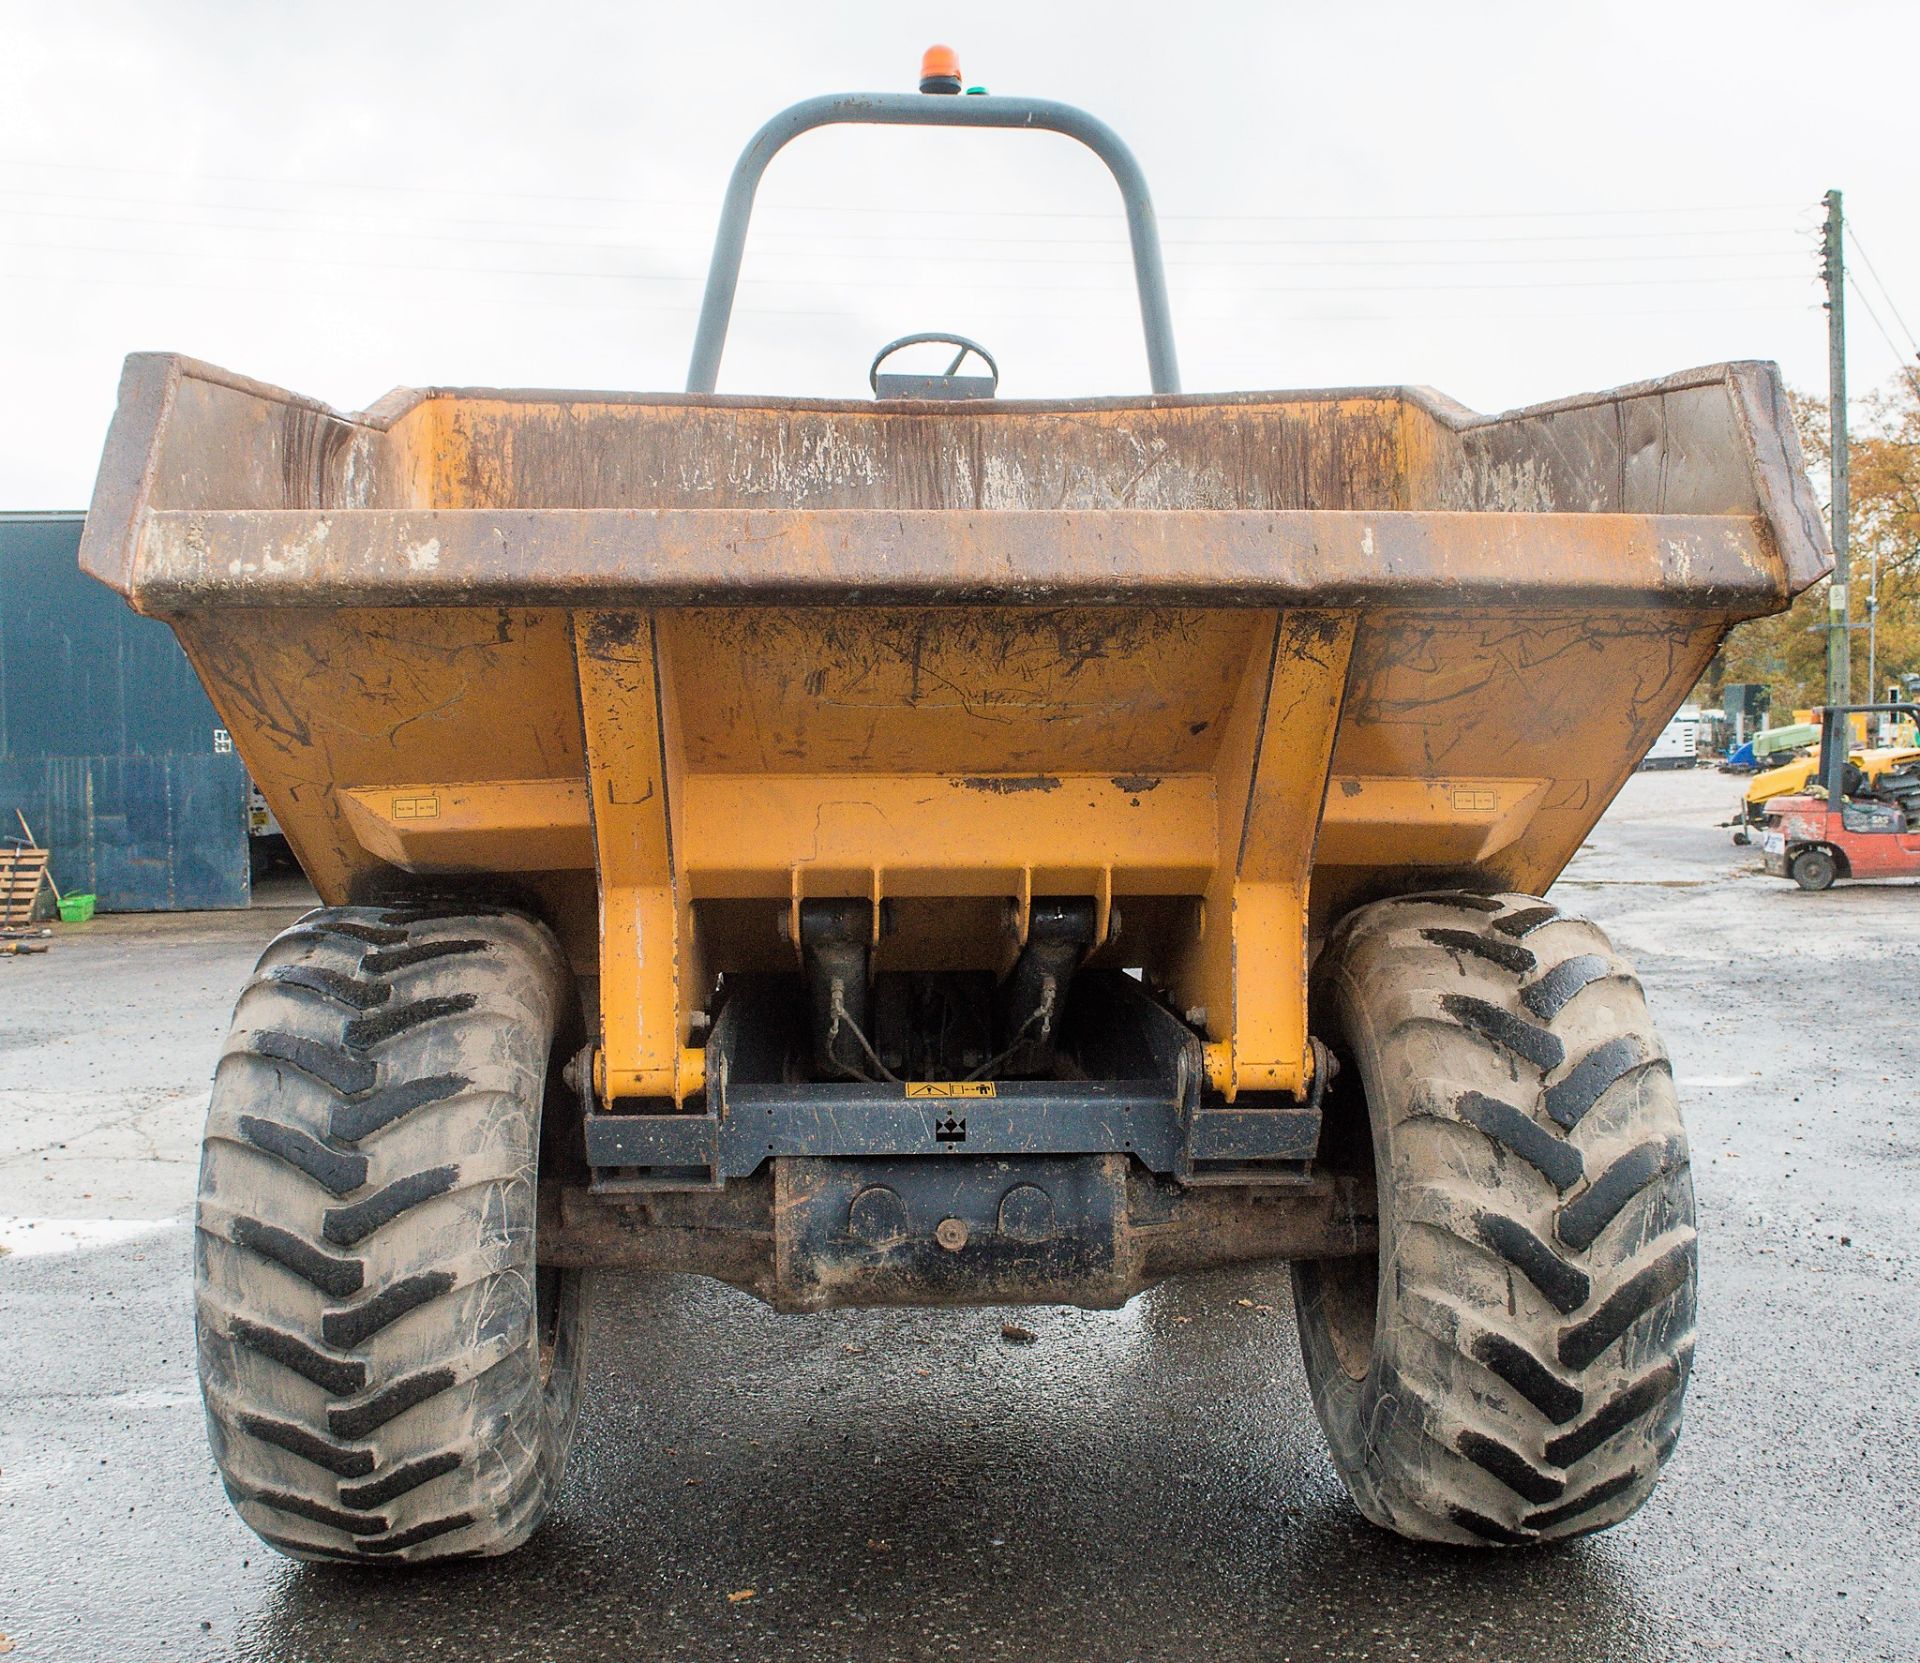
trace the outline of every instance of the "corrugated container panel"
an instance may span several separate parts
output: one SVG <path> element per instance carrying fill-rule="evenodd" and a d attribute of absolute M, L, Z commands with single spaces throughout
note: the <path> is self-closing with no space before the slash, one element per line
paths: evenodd
<path fill-rule="evenodd" d="M 116 595 L 81 575 L 77 566 L 80 515 L 0 515 L 0 821 L 0 835 L 19 831 L 14 809 L 23 810 L 38 839 L 52 850 L 51 869 L 64 890 L 95 892 L 101 910 L 136 911 L 247 906 L 250 897 L 246 776 L 209 701 L 168 628 L 131 612 Z"/>

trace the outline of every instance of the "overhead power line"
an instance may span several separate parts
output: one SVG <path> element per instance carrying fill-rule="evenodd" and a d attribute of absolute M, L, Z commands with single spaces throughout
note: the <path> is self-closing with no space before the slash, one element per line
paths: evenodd
<path fill-rule="evenodd" d="M 1405 267 L 1591 265 L 1700 262 L 1788 258 L 1795 252 L 1787 248 L 1747 247 L 1676 251 L 1633 251 L 1622 253 L 1444 255 L 1403 258 L 1363 252 L 1342 257 L 1295 256 L 1290 249 L 1339 247 L 1338 239 L 1286 245 L 1289 252 L 1265 259 L 1215 257 L 1182 252 L 1179 243 L 1166 263 L 1173 269 L 1306 269 L 1322 267 L 1394 268 Z M 836 244 L 831 246 L 758 248 L 756 253 L 792 259 L 843 259 L 901 264 L 1087 266 L 1122 263 L 1128 254 L 1124 244 L 1082 244 L 1094 252 L 1070 255 L 954 251 L 944 247 L 852 252 Z M 0 203 L 0 217 L 63 223 L 150 226 L 166 230 L 219 230 L 248 235 L 287 236 L 307 234 L 300 227 L 188 218 L 169 215 L 101 215 L 18 209 Z M 389 234 L 392 241 L 618 253 L 661 253 L 660 246 L 631 239 L 603 242 L 577 242 L 404 231 Z"/>
<path fill-rule="evenodd" d="M 1920 342 L 1906 324 L 1891 292 L 1850 222 L 1846 227 L 1846 234 L 1867 269 L 1914 355 L 1920 358 Z"/>
<path fill-rule="evenodd" d="M 557 267 L 481 266 L 238 251 L 160 250 L 127 246 L 52 242 L 15 243 L 16 250 L 182 259 L 215 264 L 239 262 L 345 269 L 390 270 L 461 276 L 508 276 L 576 280 L 655 283 L 698 283 L 702 277 L 693 273 L 590 271 Z M 1456 283 L 1296 285 L 1215 286 L 1210 292 L 1245 294 L 1500 291 L 1564 288 L 1651 287 L 1799 282 L 1798 273 L 1745 271 L 1731 274 L 1677 274 L 1659 277 L 1617 277 Z M 858 277 L 747 277 L 742 283 L 781 287 L 925 288 L 923 279 Z M 1023 283 L 1017 286 L 1028 293 L 1131 293 L 1127 284 Z M 950 281 L 940 285 L 948 290 L 1008 289 L 1017 285 Z"/>
<path fill-rule="evenodd" d="M 1793 237 L 1789 202 L 1322 214 L 1163 214 L 1170 266 L 1184 293 L 1183 315 L 1194 324 L 1260 328 L 1320 324 L 1703 316 L 1801 311 L 1798 302 L 1757 300 L 1803 278 L 1776 265 L 1798 254 L 1769 240 Z M 490 280 L 689 289 L 701 280 L 712 201 L 453 187 L 0 159 L 0 168 L 44 170 L 0 189 L 0 217 L 74 227 L 100 225 L 199 233 L 194 248 L 165 247 L 171 237 L 136 238 L 137 246 L 53 240 L 14 243 L 14 251 L 157 263 L 168 275 L 90 270 L 4 272 L 0 277 L 258 295 L 268 282 L 220 284 L 184 273 L 229 263 L 466 278 L 465 297 L 487 304 L 527 304 Z M 944 290 L 972 296 L 1063 297 L 1059 310 L 999 310 L 992 299 L 984 316 L 1044 323 L 1126 323 L 1131 314 L 1103 298 L 1132 294 L 1125 281 L 1033 281 L 1015 268 L 1121 266 L 1127 250 L 1118 205 L 1101 211 L 765 201 L 751 247 L 756 258 L 857 263 L 849 276 L 748 276 L 742 314 L 851 320 L 849 307 L 807 307 L 805 290 Z M 1525 290 L 1722 289 L 1727 303 L 1591 309 L 1512 309 Z M 620 215 L 581 215 L 559 220 L 516 215 L 514 203 L 587 204 L 679 216 L 677 226 L 623 226 Z M 690 314 L 692 298 L 608 299 L 562 290 L 563 308 Z M 203 186 L 343 194 L 338 202 L 209 200 L 173 194 Z M 406 258 L 416 244 L 519 250 L 536 257 L 497 264 Z M 1495 266 L 1504 280 L 1368 281 L 1369 272 L 1464 272 Z M 1406 310 L 1398 297 L 1488 297 L 1487 310 Z M 1368 309 L 1341 313 L 1296 311 L 1290 297 L 1343 297 Z M 93 177 L 108 189 L 35 189 L 52 173 Z M 864 229 L 798 226 L 794 214 L 863 218 Z M 287 287 L 272 279 L 274 296 L 338 297 L 353 287 Z M 278 252 L 268 238 L 325 239 L 326 253 Z M 468 203 L 500 203 L 495 217 L 433 210 Z M 978 270 L 957 280 L 914 274 L 919 265 Z M 1353 273 L 1353 280 L 1284 281 L 1291 272 Z M 1060 223 L 1061 235 L 1028 235 L 1026 224 Z M 167 181 L 165 196 L 131 182 Z M 426 298 L 394 285 L 395 301 Z M 629 258 L 653 269 L 612 270 Z M 945 235 L 929 235 L 927 219 L 941 220 Z M 207 245 L 251 238 L 239 249 Z M 883 263 L 901 275 L 874 276 Z"/>
<path fill-rule="evenodd" d="M 386 181 L 283 177 L 0 157 L 0 166 L 255 185 L 278 190 L 299 189 L 347 190 L 373 193 L 704 209 L 717 212 L 718 202 L 605 194 L 588 194 L 422 185 Z M 1449 220 L 1571 219 L 1791 211 L 1805 207 L 1797 201 L 1735 204 L 1666 204 L 1636 207 L 1521 209 L 1454 209 L 1385 214 L 1324 214 L 1162 213 L 1162 221 L 1188 223 L 1249 223 L 1428 222 Z M 1119 208 L 1108 211 L 1004 208 L 963 210 L 876 204 L 767 203 L 764 207 L 806 212 L 845 212 L 1005 218 L 1110 219 L 1118 216 Z"/>
<path fill-rule="evenodd" d="M 1575 242 L 1662 242 L 1729 239 L 1769 235 L 1795 236 L 1794 229 L 1776 220 L 1771 223 L 1640 230 L 1512 232 L 1399 236 L 1163 237 L 1165 247 L 1210 250 L 1223 248 L 1370 247 L 1548 244 Z M 232 214 L 295 216 L 309 224 L 316 220 L 353 220 L 394 226 L 401 235 L 425 237 L 416 227 L 469 225 L 520 231 L 573 230 L 619 234 L 628 228 L 598 223 L 504 220 L 463 217 L 375 214 L 363 210 L 313 209 L 295 206 L 28 190 L 0 186 L 0 197 L 47 202 L 83 202 L 148 208 L 173 206 Z M 1128 245 L 1116 214 L 1112 236 L 1034 237 L 1023 235 L 957 234 L 940 248 L 978 248 L 1001 244 L 1025 248 L 1053 246 L 1126 252 Z M 835 244 L 878 243 L 892 247 L 898 243 L 897 233 L 783 230 L 776 226 L 758 230 L 754 246 L 766 246 L 769 239 L 830 235 Z M 564 246 L 544 238 L 479 238 L 469 240 L 524 242 L 531 246 Z M 71 214 L 42 209 L 43 217 L 112 219 L 120 216 Z M 7 212 L 26 216 L 37 211 L 7 208 Z M 293 232 L 301 227 L 290 225 L 274 228 Z M 580 247 L 611 246 L 583 242 Z"/>
<path fill-rule="evenodd" d="M 1501 325 L 1530 320 L 1696 316 L 1715 317 L 1735 313 L 1781 314 L 1813 310 L 1814 302 L 1779 301 L 1755 304 L 1717 304 L 1701 307 L 1617 308 L 1515 312 L 1509 305 L 1478 312 L 1417 312 L 1373 310 L 1355 313 L 1208 312 L 1183 307 L 1182 321 L 1189 324 L 1221 324 L 1235 329 L 1327 323 L 1421 323 L 1441 321 L 1482 322 Z M 351 298 L 339 288 L 242 285 L 170 278 L 0 269 L 0 279 L 229 294 L 253 297 L 334 299 Z M 1137 316 L 1129 308 L 1077 309 L 1047 312 L 993 310 L 982 314 L 995 320 L 1137 327 Z M 571 310 L 693 316 L 699 309 L 693 302 L 654 303 L 627 298 L 604 300 L 570 299 L 563 303 Z M 747 301 L 736 308 L 738 315 L 821 318 L 856 321 L 844 308 L 786 308 Z M 520 299 L 473 290 L 462 297 L 483 304 L 520 305 Z M 397 299 L 438 302 L 445 292 L 428 288 L 397 295 Z"/>
<path fill-rule="evenodd" d="M 1881 320 L 1866 291 L 1852 273 L 1847 272 L 1846 282 L 1867 313 L 1875 328 L 1889 348 L 1902 372 L 1916 393 L 1920 395 L 1920 372 L 1894 341 Z"/>

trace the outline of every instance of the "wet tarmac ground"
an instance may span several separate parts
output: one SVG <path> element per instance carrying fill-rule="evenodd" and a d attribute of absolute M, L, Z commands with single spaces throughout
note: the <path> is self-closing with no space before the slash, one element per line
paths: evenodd
<path fill-rule="evenodd" d="M 1759 875 L 1713 826 L 1738 788 L 1713 775 L 1637 778 L 1552 897 L 1599 919 L 1640 967 L 1674 1059 L 1692 1134 L 1702 1225 L 1700 1340 L 1684 1438 L 1654 1500 L 1626 1526 L 1557 1549 L 1518 1554 L 1425 1548 L 1376 1532 L 1353 1512 L 1326 1464 L 1299 1366 L 1283 1270 L 1235 1271 L 1162 1286 L 1120 1312 L 1024 1311 L 1034 1344 L 1007 1344 L 998 1312 L 853 1312 L 781 1318 L 715 1283 L 615 1275 L 600 1286 L 593 1380 L 563 1499 L 549 1526 L 518 1556 L 454 1569 L 377 1574 L 290 1564 L 253 1539 L 228 1512 L 203 1441 L 193 1374 L 186 1213 L 204 1085 L 235 988 L 283 913 L 97 922 L 37 958 L 0 964 L 0 1529 L 0 1627 L 18 1660 L 314 1660 L 763 1658 L 1274 1659 L 1910 1659 L 1920 1656 L 1920 1075 L 1920 886 L 1845 887 L 1814 897 Z"/>

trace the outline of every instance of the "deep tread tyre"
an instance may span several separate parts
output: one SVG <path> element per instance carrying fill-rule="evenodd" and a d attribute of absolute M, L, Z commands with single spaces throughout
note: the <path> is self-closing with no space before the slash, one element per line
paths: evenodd
<path fill-rule="evenodd" d="M 1649 1495 L 1678 1435 L 1694 1337 L 1696 1243 L 1688 1152 L 1669 1065 L 1632 972 L 1597 928 L 1529 896 L 1435 895 L 1377 903 L 1346 918 L 1315 966 L 1315 1023 L 1335 1035 L 1348 1066 L 1330 1101 L 1330 1149 L 1344 1136 L 1358 1166 L 1371 1154 L 1381 1212 L 1378 1256 L 1296 1264 L 1294 1282 L 1306 1372 L 1335 1466 L 1361 1511 L 1375 1523 L 1416 1539 L 1477 1545 L 1543 1542 L 1601 1529 L 1630 1515 Z"/>
<path fill-rule="evenodd" d="M 239 1000 L 215 1079 L 203 1150 L 196 1235 L 196 1315 L 200 1374 L 213 1453 L 227 1490 L 246 1523 L 273 1547 L 299 1558 L 386 1564 L 508 1552 L 531 1536 L 555 1497 L 577 1414 L 585 1350 L 586 1277 L 537 1267 L 534 1238 L 540 1126 L 552 1051 L 572 987 L 558 947 L 543 926 L 519 914 L 452 915 L 432 908 L 350 908 L 313 911 L 270 944 Z"/>

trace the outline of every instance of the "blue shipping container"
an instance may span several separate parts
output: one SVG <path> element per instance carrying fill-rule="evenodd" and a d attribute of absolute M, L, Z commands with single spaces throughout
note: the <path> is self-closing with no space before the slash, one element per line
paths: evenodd
<path fill-rule="evenodd" d="M 94 893 L 103 912 L 246 907 L 250 899 L 247 774 L 170 629 L 133 613 L 117 595 L 80 573 L 76 560 L 83 515 L 0 515 L 0 835 L 18 835 L 20 810 L 51 854 L 50 869 L 63 892 Z"/>

